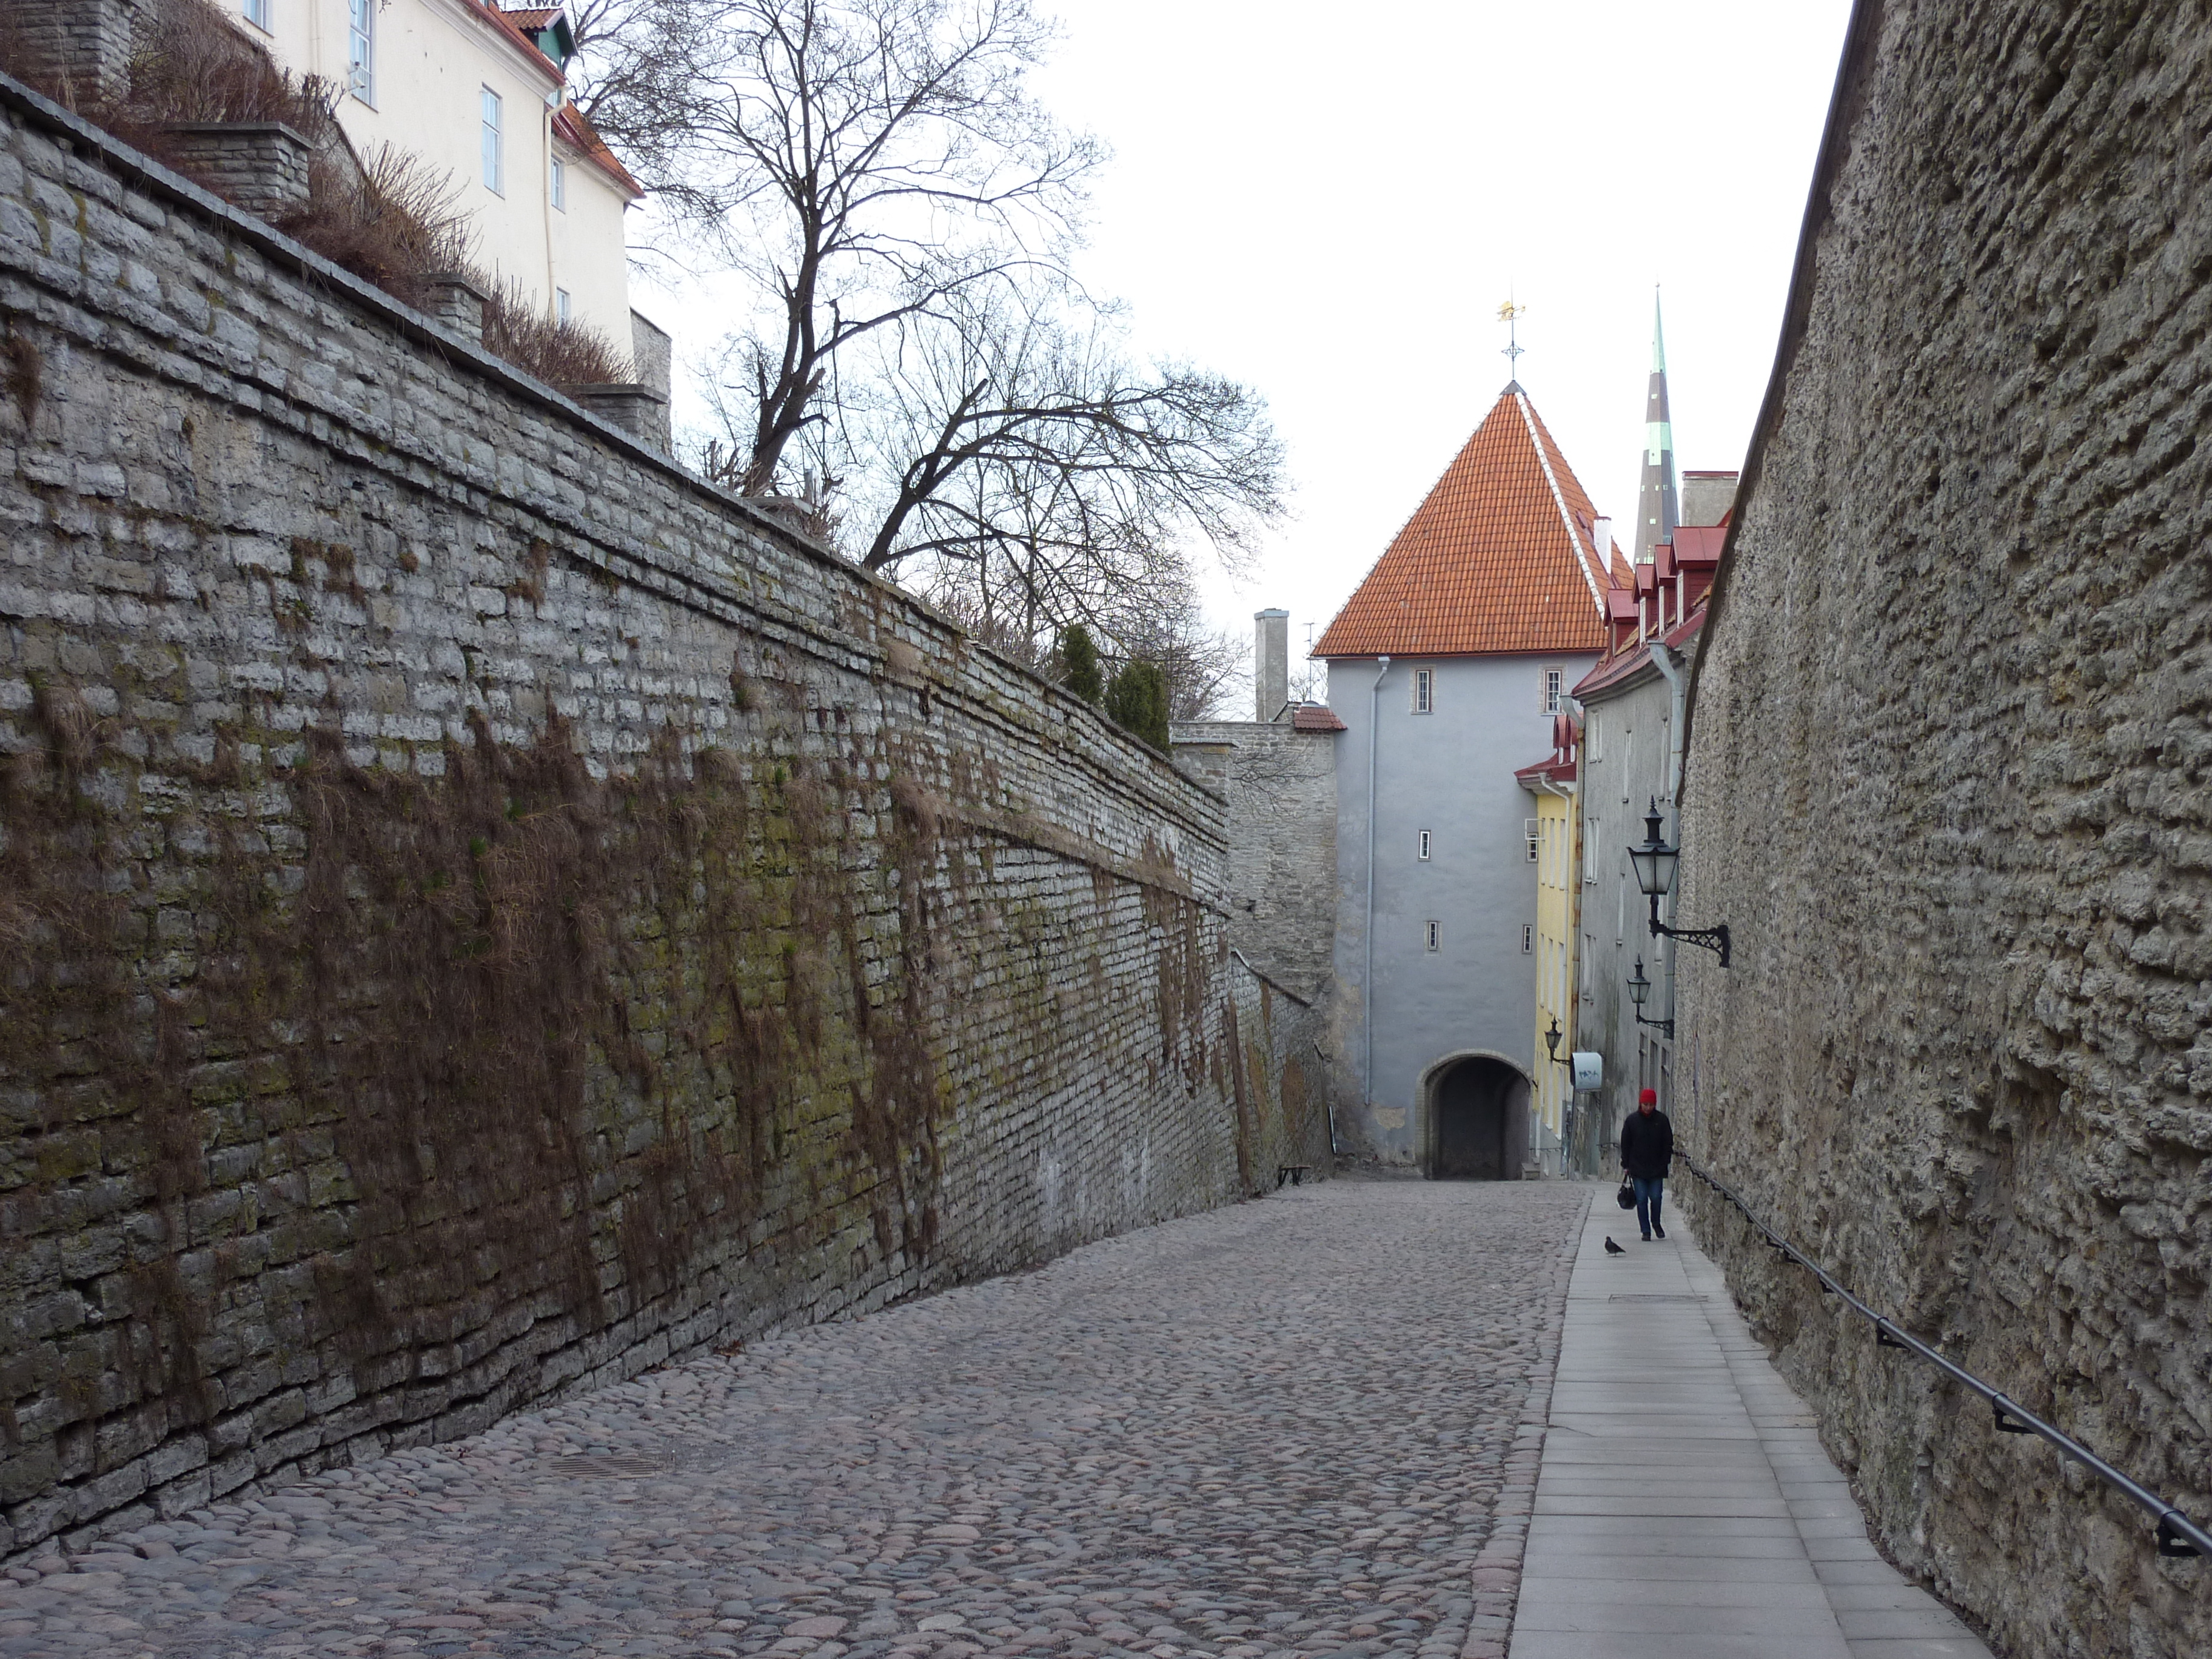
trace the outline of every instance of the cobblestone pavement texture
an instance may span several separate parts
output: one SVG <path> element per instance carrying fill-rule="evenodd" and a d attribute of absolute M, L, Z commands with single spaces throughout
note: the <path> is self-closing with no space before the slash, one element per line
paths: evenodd
<path fill-rule="evenodd" d="M 505 1423 L 477 1437 L 406 1451 L 61 1555 L 15 1563 L 0 1595 L 0 1654 L 135 1656 L 775 1654 L 815 1659 L 1060 1654 L 1275 1659 L 1322 1654 L 1471 1659 L 1501 1653 L 1530 1502 L 1568 1267 L 1589 1188 L 1565 1183 L 1473 1185 L 1336 1181 L 1099 1243 L 1037 1270 L 684 1364 Z"/>

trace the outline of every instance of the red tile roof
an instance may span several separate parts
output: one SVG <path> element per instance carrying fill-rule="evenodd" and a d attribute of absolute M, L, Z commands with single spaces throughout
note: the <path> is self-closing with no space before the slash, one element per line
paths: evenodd
<path fill-rule="evenodd" d="M 1607 642 L 1604 597 L 1607 587 L 1630 580 L 1618 546 L 1596 550 L 1589 528 L 1596 518 L 1587 496 L 1522 391 L 1510 387 L 1313 647 L 1321 657 L 1421 656 L 1602 650 Z"/>
<path fill-rule="evenodd" d="M 1295 732 L 1332 732 L 1348 729 L 1346 724 L 1325 704 L 1304 704 L 1293 710 L 1292 722 Z"/>
<path fill-rule="evenodd" d="M 501 8 L 502 15 L 525 32 L 538 30 L 549 27 L 562 15 L 562 7 L 536 8 Z"/>
<path fill-rule="evenodd" d="M 579 150 L 629 193 L 634 202 L 647 194 L 642 185 L 631 175 L 574 104 L 565 101 L 552 117 L 553 131 L 560 138 Z"/>

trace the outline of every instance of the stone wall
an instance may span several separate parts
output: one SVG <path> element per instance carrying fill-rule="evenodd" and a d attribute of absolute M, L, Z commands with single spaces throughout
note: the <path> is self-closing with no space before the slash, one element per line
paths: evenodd
<path fill-rule="evenodd" d="M 1252 1175 L 1264 1186 L 1287 1166 L 1304 1165 L 1322 1175 L 1334 1170 L 1332 1060 L 1325 1009 L 1334 922 L 1335 787 L 1332 732 L 1297 731 L 1285 721 L 1176 721 L 1170 726 L 1175 764 L 1224 798 L 1228 917 L 1224 933 L 1233 955 L 1230 977 L 1244 1063 L 1240 1107 L 1249 1116 Z"/>
<path fill-rule="evenodd" d="M 2197 1518 L 2212 1505 L 2212 37 L 2203 6 L 2106 0 L 1861 4 L 1813 198 L 1780 357 L 1694 683 L 1686 799 L 1684 925 L 1733 927 L 1734 967 L 1685 951 L 1682 1039 L 1705 1152 L 1780 1228 L 1863 1296 Z M 2212 1652 L 2212 1563 L 2156 1558 L 2149 1519 L 2033 1439 L 1996 1433 L 1988 1407 L 1873 1339 L 1708 1205 L 1701 1230 L 1864 1495 L 1887 1548 L 1989 1626 L 2008 1655 L 2179 1656 Z"/>
<path fill-rule="evenodd" d="M 0 84 L 0 1552 L 189 1508 L 252 1481 L 476 1430 L 514 1406 L 768 1328 L 867 1309 L 1268 1184 L 1230 1030 L 1220 802 L 1083 705 L 989 654 L 921 606 L 685 475 L 622 433 L 17 88 Z"/>
<path fill-rule="evenodd" d="M 1285 721 L 1177 721 L 1170 727 L 1176 765 L 1222 794 L 1227 802 L 1229 940 L 1262 971 L 1311 1001 L 1332 968 L 1335 880 L 1336 789 L 1333 733 L 1296 731 Z"/>

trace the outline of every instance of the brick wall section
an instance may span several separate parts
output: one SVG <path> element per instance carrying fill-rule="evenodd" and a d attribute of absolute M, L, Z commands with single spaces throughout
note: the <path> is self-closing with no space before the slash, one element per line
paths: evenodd
<path fill-rule="evenodd" d="M 1801 257 L 1792 313 L 1694 686 L 1685 812 L 1684 925 L 1731 924 L 1735 966 L 1686 951 L 1681 1054 L 1695 1087 L 1680 1115 L 1726 1178 L 1856 1291 L 2200 1519 L 2212 1511 L 2212 208 L 2203 112 L 2212 100 L 2212 41 L 2198 7 L 2023 0 L 1946 4 L 1862 5 Z M 1995 1433 L 1988 1407 L 1873 1340 L 1710 1205 L 1705 1233 L 1899 1559 L 1990 1626 L 2012 1656 L 2176 1656 L 2212 1651 L 2211 1564 L 2156 1559 L 2148 1519 L 2032 1440 Z"/>
<path fill-rule="evenodd" d="M 252 1481 L 480 1428 L 506 1409 L 751 1332 L 865 1309 L 1236 1196 L 1243 1179 L 1224 974 L 1220 803 L 1085 708 L 976 647 L 925 609 L 691 479 L 603 422 L 13 86 L 0 86 L 0 1553 L 191 1507 Z"/>

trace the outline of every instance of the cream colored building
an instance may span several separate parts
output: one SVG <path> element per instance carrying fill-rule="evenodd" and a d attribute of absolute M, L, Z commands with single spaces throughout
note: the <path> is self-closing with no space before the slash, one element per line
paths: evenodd
<path fill-rule="evenodd" d="M 1545 1173 L 1564 1173 L 1563 1152 L 1570 1130 L 1570 1109 L 1574 1100 L 1569 1059 L 1576 1046 L 1577 969 L 1576 950 L 1580 880 L 1579 816 L 1576 811 L 1577 764 L 1571 731 L 1550 760 L 1520 770 L 1516 777 L 1533 798 L 1535 816 L 1528 821 L 1528 841 L 1535 866 L 1536 899 L 1533 939 L 1536 1085 L 1531 1103 L 1533 1151 Z"/>
<path fill-rule="evenodd" d="M 501 284 L 514 281 L 548 313 L 593 327 L 624 354 L 632 345 L 624 214 L 644 192 L 567 100 L 563 64 L 570 49 L 569 25 L 561 7 L 503 10 L 478 0 L 232 0 L 241 27 L 289 70 L 345 88 L 336 113 L 364 161 L 388 143 L 413 152 L 450 175 L 475 228 L 474 262 Z"/>

